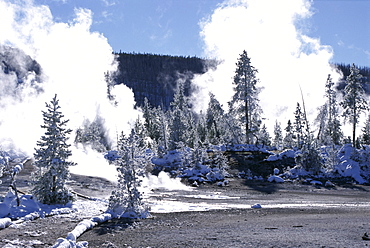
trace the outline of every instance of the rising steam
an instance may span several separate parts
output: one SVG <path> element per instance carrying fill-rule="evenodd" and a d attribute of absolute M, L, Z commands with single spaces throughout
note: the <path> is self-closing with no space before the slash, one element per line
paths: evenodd
<path fill-rule="evenodd" d="M 235 64 L 243 50 L 247 51 L 253 65 L 259 72 L 257 76 L 263 89 L 260 95 L 260 103 L 264 112 L 265 121 L 271 134 L 275 120 L 281 122 L 284 129 L 288 120 L 293 118 L 296 103 L 301 101 L 300 88 L 302 88 L 309 116 L 309 121 L 313 121 L 316 114 L 317 107 L 323 104 L 324 87 L 327 75 L 331 74 L 335 82 L 340 76 L 330 65 L 333 52 L 330 46 L 322 45 L 319 39 L 310 37 L 305 34 L 305 24 L 313 13 L 308 0 L 286 0 L 282 1 L 268 0 L 229 0 L 218 6 L 211 16 L 201 22 L 201 33 L 204 43 L 204 57 L 215 58 L 222 62 L 216 69 L 198 77 L 193 81 L 202 89 L 195 98 L 200 99 L 207 99 L 208 91 L 212 91 L 225 108 L 233 95 L 232 82 L 236 67 Z M 206 101 L 197 106 L 201 109 L 205 109 Z"/>
<path fill-rule="evenodd" d="M 0 69 L 1 88 L 0 107 L 1 111 L 0 122 L 1 144 L 8 146 L 12 145 L 31 155 L 35 146 L 43 131 L 40 127 L 42 120 L 41 110 L 45 110 L 45 102 L 49 102 L 57 93 L 63 115 L 70 120 L 67 127 L 75 130 L 83 124 L 85 120 L 94 121 L 98 116 L 104 120 L 105 126 L 112 142 L 114 142 L 119 132 L 128 130 L 130 121 L 137 118 L 139 114 L 134 108 L 134 97 L 132 91 L 125 86 L 121 85 L 114 88 L 112 93 L 116 96 L 117 105 L 112 104 L 107 98 L 107 88 L 104 76 L 104 72 L 114 72 L 118 67 L 107 39 L 99 33 L 90 31 L 92 20 L 92 14 L 90 10 L 84 9 L 75 9 L 75 17 L 67 23 L 55 22 L 48 6 L 34 4 L 32 0 L 18 1 L 12 2 L 0 0 L 0 46 L 17 49 L 31 58 L 41 66 L 41 75 L 36 75 L 31 72 L 24 76 L 23 84 L 18 84 L 15 73 L 4 74 Z M 22 67 L 25 60 L 14 54 L 15 59 Z"/>

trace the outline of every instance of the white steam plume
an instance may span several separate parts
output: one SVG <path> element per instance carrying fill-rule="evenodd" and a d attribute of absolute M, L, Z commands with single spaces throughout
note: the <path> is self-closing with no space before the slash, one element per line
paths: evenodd
<path fill-rule="evenodd" d="M 124 85 L 114 87 L 113 92 L 117 97 L 118 106 L 113 105 L 107 98 L 107 87 L 104 76 L 107 71 L 116 71 L 117 65 L 112 50 L 106 38 L 98 32 L 89 32 L 92 21 L 92 14 L 90 10 L 84 9 L 75 9 L 75 18 L 67 23 L 55 22 L 48 7 L 34 4 L 32 0 L 18 1 L 10 1 L 0 0 L 0 45 L 13 47 L 21 50 L 39 63 L 42 69 L 42 83 L 38 86 L 42 88 L 42 92 L 34 90 L 32 79 L 35 75 L 29 75 L 21 90 L 17 89 L 17 94 L 11 94 L 4 91 L 4 87 L 0 86 L 0 107 L 2 115 L 0 117 L 0 143 L 5 145 L 5 141 L 31 155 L 36 144 L 44 131 L 39 127 L 43 123 L 41 110 L 45 110 L 45 102 L 50 102 L 54 94 L 58 95 L 62 112 L 69 121 L 68 128 L 75 130 L 83 124 L 86 119 L 92 122 L 98 115 L 103 119 L 111 140 L 115 143 L 116 133 L 129 131 L 129 122 L 137 118 L 140 113 L 134 109 L 134 101 L 133 92 Z M 15 74 L 5 74 L 0 70 L 0 85 L 15 85 Z"/>
<path fill-rule="evenodd" d="M 213 92 L 218 100 L 227 108 L 227 102 L 231 100 L 233 89 L 232 83 L 237 61 L 243 50 L 247 51 L 253 66 L 260 72 L 256 75 L 260 80 L 260 86 L 265 87 L 260 94 L 260 103 L 263 109 L 266 123 L 271 135 L 275 120 L 280 121 L 284 129 L 289 119 L 293 120 L 296 103 L 301 101 L 300 86 L 303 92 L 309 120 L 311 123 L 316 116 L 317 107 L 323 104 L 324 86 L 329 73 L 335 81 L 341 76 L 328 64 L 333 55 L 331 47 L 320 44 L 320 40 L 306 36 L 302 25 L 312 14 L 309 0 L 285 0 L 281 1 L 269 0 L 229 0 L 218 6 L 211 16 L 201 23 L 201 33 L 204 43 L 204 57 L 215 58 L 222 62 L 215 70 L 211 70 L 205 74 L 197 77 L 194 81 L 202 90 L 194 98 L 199 99 L 208 99 L 207 95 L 209 91 Z M 207 100 L 197 106 L 204 110 Z"/>

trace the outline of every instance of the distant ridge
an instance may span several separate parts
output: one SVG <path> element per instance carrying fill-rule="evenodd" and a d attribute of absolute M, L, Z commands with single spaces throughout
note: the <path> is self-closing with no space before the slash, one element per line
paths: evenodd
<path fill-rule="evenodd" d="M 191 84 L 191 80 L 193 79 L 195 74 L 204 74 L 209 66 L 216 66 L 216 62 L 195 57 L 191 57 L 149 54 L 127 53 L 119 53 L 115 53 L 119 62 L 119 73 L 115 79 L 117 84 L 124 84 L 133 90 L 136 102 L 138 106 L 143 106 L 145 96 L 152 106 L 162 106 L 165 110 L 170 106 L 170 102 L 172 102 L 177 83 L 181 79 L 185 85 L 185 94 L 188 95 L 194 90 Z"/>

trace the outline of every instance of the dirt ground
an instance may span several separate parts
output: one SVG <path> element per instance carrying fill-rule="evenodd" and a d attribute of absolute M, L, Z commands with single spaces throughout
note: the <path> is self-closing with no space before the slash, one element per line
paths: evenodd
<path fill-rule="evenodd" d="M 213 186 L 205 186 L 195 189 L 191 194 L 219 193 L 230 196 L 230 198 L 217 200 L 232 204 L 245 204 L 247 208 L 215 210 L 200 212 L 162 213 L 153 213 L 152 218 L 130 222 L 124 220 L 107 222 L 82 235 L 79 240 L 89 241 L 89 247 L 210 247 L 363 247 L 370 246 L 370 241 L 365 241 L 361 239 L 365 232 L 370 232 L 370 187 L 357 186 L 339 187 L 329 189 L 306 185 L 280 184 L 282 185 L 264 183 L 252 184 L 246 184 L 244 180 L 233 180 L 229 187 L 221 188 Z M 299 203 L 316 202 L 320 207 L 310 206 L 287 208 L 268 208 L 269 204 L 292 203 Z M 177 197 L 183 202 L 190 201 L 195 204 L 199 202 L 215 202 L 215 199 L 197 199 Z M 257 202 L 261 202 L 262 208 L 258 209 L 248 207 Z M 333 207 L 323 207 L 319 204 L 331 203 Z"/>
<path fill-rule="evenodd" d="M 201 186 L 191 191 L 180 191 L 168 194 L 163 190 L 155 190 L 158 199 L 164 201 L 169 200 L 190 203 L 195 206 L 199 204 L 223 204 L 226 208 L 216 210 L 172 213 L 153 213 L 151 218 L 133 221 L 123 219 L 106 222 L 81 235 L 77 241 L 88 241 L 90 247 L 136 247 L 267 247 L 365 247 L 370 246 L 370 241 L 362 240 L 363 233 L 370 232 L 370 187 L 358 185 L 345 185 L 329 188 L 297 184 L 250 183 L 242 179 L 233 179 L 229 186 L 220 188 L 214 185 Z M 12 227 L 0 230 L 0 247 L 49 247 L 54 244 L 59 237 L 64 237 L 82 220 L 77 214 L 73 217 L 60 215 L 32 221 L 24 224 L 18 228 Z M 87 195 L 98 197 L 109 195 L 114 185 L 105 179 L 73 175 L 69 184 L 75 191 Z M 18 188 L 27 191 L 27 169 L 19 176 Z M 215 195 L 226 196 L 216 199 L 201 198 L 196 195 Z M 249 206 L 259 202 L 263 208 L 253 209 Z M 0 192 L 3 196 L 6 189 L 4 183 L 0 188 Z M 232 205 L 243 206 L 238 208 L 227 208 Z"/>

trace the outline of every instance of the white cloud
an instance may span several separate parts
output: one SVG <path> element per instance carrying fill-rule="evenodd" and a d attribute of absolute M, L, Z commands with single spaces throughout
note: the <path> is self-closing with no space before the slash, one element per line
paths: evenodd
<path fill-rule="evenodd" d="M 113 6 L 117 4 L 115 0 L 110 0 L 112 1 L 106 0 L 101 0 L 104 5 L 108 7 L 111 6 Z"/>

